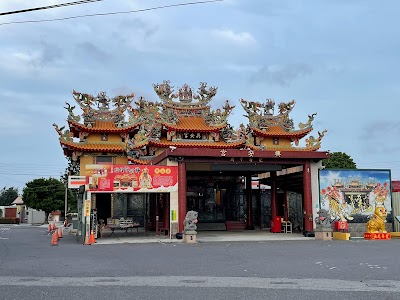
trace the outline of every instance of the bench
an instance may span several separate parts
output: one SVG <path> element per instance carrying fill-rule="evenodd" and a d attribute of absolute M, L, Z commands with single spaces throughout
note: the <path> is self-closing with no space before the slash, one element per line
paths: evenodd
<path fill-rule="evenodd" d="M 240 230 L 245 230 L 247 225 L 245 221 L 226 221 L 226 229 L 227 231 Z"/>
<path fill-rule="evenodd" d="M 158 233 L 155 234 L 166 235 L 168 235 L 169 230 L 169 226 L 165 227 L 164 226 L 162 221 L 159 221 L 158 224 Z M 154 226 L 150 221 L 147 225 L 147 231 L 152 231 L 156 229 L 155 227 L 155 223 Z"/>
<path fill-rule="evenodd" d="M 100 227 L 99 233 L 100 237 L 103 237 L 103 233 L 107 230 L 111 230 L 111 232 L 110 236 L 114 234 L 116 229 L 124 230 L 127 235 L 130 228 L 132 234 L 132 232 L 135 227 L 138 234 L 139 230 L 139 227 L 141 227 L 139 223 L 133 222 L 133 220 L 127 219 L 128 220 L 122 219 L 117 219 L 113 220 L 111 219 L 107 219 L 107 225 L 101 224 Z"/>

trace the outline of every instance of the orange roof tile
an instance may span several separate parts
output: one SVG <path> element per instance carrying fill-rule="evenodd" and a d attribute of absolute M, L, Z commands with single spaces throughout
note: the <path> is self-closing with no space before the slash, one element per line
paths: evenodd
<path fill-rule="evenodd" d="M 150 163 L 150 161 L 146 160 L 135 159 L 135 158 L 128 156 L 128 160 L 133 163 L 141 165 L 146 165 Z"/>
<path fill-rule="evenodd" d="M 311 132 L 313 128 L 309 128 L 300 130 L 292 131 L 287 131 L 280 126 L 279 125 L 275 125 L 273 126 L 269 126 L 265 131 L 258 128 L 251 127 L 253 128 L 250 128 L 257 134 L 265 137 L 269 136 L 278 137 L 296 137 L 301 138 L 305 136 L 310 132 Z"/>
<path fill-rule="evenodd" d="M 227 148 L 225 149 L 232 148 L 236 148 L 240 146 L 245 144 L 245 140 L 243 140 L 236 142 L 231 143 L 227 143 L 223 141 L 215 142 L 193 141 L 168 141 L 167 139 L 163 138 L 159 141 L 150 140 L 150 144 L 153 146 L 162 147 L 167 147 L 172 146 L 186 148 L 207 148 L 222 149 Z"/>
<path fill-rule="evenodd" d="M 134 129 L 140 125 L 140 123 L 124 127 L 117 127 L 113 121 L 95 121 L 95 123 L 93 127 L 89 127 L 83 124 L 74 121 L 69 119 L 68 122 L 72 131 L 77 131 L 73 129 L 77 129 L 81 131 L 92 132 L 108 132 L 121 133 L 128 132 Z"/>
<path fill-rule="evenodd" d="M 148 145 L 149 143 L 149 139 L 147 139 L 145 140 L 140 142 L 133 145 L 132 148 L 133 149 L 139 149 L 143 147 Z"/>
<path fill-rule="evenodd" d="M 318 150 L 320 147 L 321 146 L 317 144 L 314 146 L 309 148 L 303 147 L 290 147 L 274 146 L 270 146 L 265 150 L 270 151 L 283 151 L 281 152 L 288 151 L 310 151 L 310 152 Z"/>
<path fill-rule="evenodd" d="M 164 126 L 170 129 L 172 129 L 178 131 L 200 132 L 204 132 L 217 131 L 226 126 L 226 124 L 222 124 L 217 126 L 210 126 L 206 124 L 205 120 L 201 117 L 183 117 L 181 116 L 178 121 L 176 125 L 167 124 L 163 123 Z"/>
<path fill-rule="evenodd" d="M 74 142 L 70 141 L 60 140 L 60 144 L 67 147 L 68 148 L 80 151 L 87 152 L 125 152 L 126 148 L 126 147 L 125 143 L 119 142 L 116 143 L 108 142 L 89 143 L 85 142 Z"/>

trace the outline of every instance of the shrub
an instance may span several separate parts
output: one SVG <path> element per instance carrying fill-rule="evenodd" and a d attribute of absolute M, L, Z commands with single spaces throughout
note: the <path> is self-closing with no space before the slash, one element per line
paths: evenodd
<path fill-rule="evenodd" d="M 0 217 L 0 224 L 18 224 L 20 223 L 20 219 L 16 217 Z"/>

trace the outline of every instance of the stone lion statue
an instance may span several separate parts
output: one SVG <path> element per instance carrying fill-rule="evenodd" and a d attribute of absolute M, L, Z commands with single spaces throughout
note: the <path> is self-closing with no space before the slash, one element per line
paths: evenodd
<path fill-rule="evenodd" d="M 376 204 L 374 213 L 370 220 L 366 223 L 367 228 L 367 232 L 372 233 L 379 233 L 377 232 L 385 233 L 387 232 L 385 228 L 385 224 L 387 215 L 387 212 L 385 207 L 381 205 L 377 205 Z"/>
<path fill-rule="evenodd" d="M 315 222 L 317 227 L 319 227 L 330 228 L 331 226 L 331 219 L 330 219 L 328 211 L 324 209 L 320 209 L 317 213 L 319 216 L 315 218 Z"/>
<path fill-rule="evenodd" d="M 195 232 L 197 228 L 197 225 L 196 225 L 198 221 L 197 219 L 198 215 L 198 212 L 191 210 L 192 211 L 188 211 L 184 220 L 184 232 Z"/>

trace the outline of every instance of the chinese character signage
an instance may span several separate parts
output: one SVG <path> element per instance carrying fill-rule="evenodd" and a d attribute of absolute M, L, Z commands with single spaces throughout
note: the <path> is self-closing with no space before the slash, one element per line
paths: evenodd
<path fill-rule="evenodd" d="M 70 175 L 72 176 L 68 176 L 68 188 L 73 189 L 79 189 L 80 186 L 86 184 L 86 176 L 76 176 Z"/>
<path fill-rule="evenodd" d="M 132 165 L 87 165 L 86 169 L 89 174 L 87 174 L 89 181 L 89 187 L 91 191 L 127 192 L 166 192 L 177 191 L 177 167 L 172 166 L 154 166 Z"/>
<path fill-rule="evenodd" d="M 84 207 L 84 215 L 85 217 L 89 217 L 90 216 L 91 206 L 91 200 L 89 199 L 87 200 L 85 200 Z"/>

